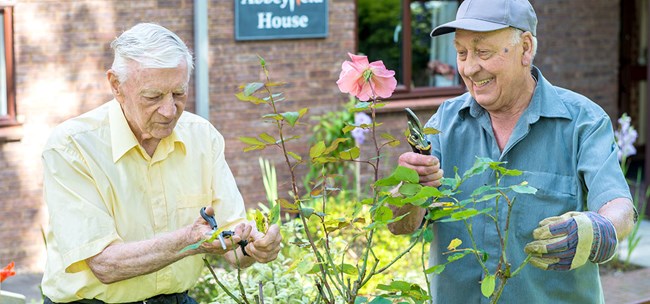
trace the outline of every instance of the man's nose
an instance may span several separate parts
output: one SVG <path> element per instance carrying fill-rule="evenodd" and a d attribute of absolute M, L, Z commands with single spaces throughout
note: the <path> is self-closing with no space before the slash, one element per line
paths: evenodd
<path fill-rule="evenodd" d="M 159 107 L 158 112 L 162 115 L 167 118 L 171 118 L 175 116 L 177 110 L 173 96 L 173 94 L 169 93 L 170 94 L 166 94 L 162 101 L 162 105 Z"/>
<path fill-rule="evenodd" d="M 480 64 L 476 55 L 471 53 L 469 53 L 464 63 L 463 72 L 464 76 L 469 77 L 470 77 L 477 73 L 480 69 Z"/>

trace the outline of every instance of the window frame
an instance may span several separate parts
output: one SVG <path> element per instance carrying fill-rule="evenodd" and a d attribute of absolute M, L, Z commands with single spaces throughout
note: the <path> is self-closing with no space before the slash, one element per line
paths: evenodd
<path fill-rule="evenodd" d="M 389 100 L 416 99 L 432 97 L 453 96 L 463 94 L 466 90 L 462 79 L 459 84 L 455 86 L 443 87 L 417 87 L 411 88 L 412 82 L 412 48 L 411 44 L 412 34 L 412 30 L 410 25 L 412 20 L 411 7 L 411 3 L 423 0 L 401 0 L 402 22 L 402 54 L 403 80 L 403 84 L 398 84 L 394 94 Z M 463 0 L 458 0 L 459 5 Z M 404 26 L 408 24 L 410 26 Z"/>
<path fill-rule="evenodd" d="M 5 127 L 20 125 L 20 123 L 17 118 L 17 114 L 15 92 L 15 73 L 14 50 L 13 35 L 14 37 L 13 24 L 13 6 L 5 4 L 4 5 L 0 4 L 0 14 L 4 14 L 4 41 L 6 69 L 6 90 L 7 94 L 6 99 L 7 105 L 7 114 L 0 116 L 0 128 Z"/>

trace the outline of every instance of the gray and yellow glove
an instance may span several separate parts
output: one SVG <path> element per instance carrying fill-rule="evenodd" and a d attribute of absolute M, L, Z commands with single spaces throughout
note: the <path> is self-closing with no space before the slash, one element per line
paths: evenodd
<path fill-rule="evenodd" d="M 608 261 L 614 256 L 618 242 L 614 225 L 606 218 L 595 212 L 578 212 L 572 211 L 559 216 L 551 217 L 542 220 L 533 232 L 534 241 L 527 244 L 524 249 L 525 252 L 532 255 L 530 262 L 533 266 L 546 270 L 558 270 L 565 271 L 574 269 L 583 265 L 588 261 L 595 263 L 603 263 Z"/>

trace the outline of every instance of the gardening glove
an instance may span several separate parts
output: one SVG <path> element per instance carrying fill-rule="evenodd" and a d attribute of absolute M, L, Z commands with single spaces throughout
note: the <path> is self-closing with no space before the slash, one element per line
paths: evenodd
<path fill-rule="evenodd" d="M 542 220 L 533 232 L 534 241 L 527 244 L 524 249 L 525 252 L 532 255 L 530 261 L 532 265 L 545 270 L 558 270 L 565 271 L 575 269 L 583 265 L 588 261 L 595 263 L 603 263 L 608 261 L 614 256 L 618 242 L 614 225 L 606 218 L 595 212 L 578 212 L 572 211 L 559 216 L 550 217 Z"/>

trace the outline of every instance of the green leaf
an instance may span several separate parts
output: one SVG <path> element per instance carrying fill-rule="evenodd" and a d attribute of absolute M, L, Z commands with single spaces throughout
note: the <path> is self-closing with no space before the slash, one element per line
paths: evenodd
<path fill-rule="evenodd" d="M 355 146 L 355 147 L 340 152 L 339 155 L 340 158 L 346 160 L 353 160 L 359 157 L 360 156 L 360 152 L 359 148 Z"/>
<path fill-rule="evenodd" d="M 298 161 L 302 161 L 302 158 L 297 154 L 293 152 L 287 151 L 287 155 L 288 155 Z"/>
<path fill-rule="evenodd" d="M 477 202 L 481 202 L 490 200 L 495 198 L 501 196 L 501 193 L 491 193 L 493 194 L 489 194 L 482 197 L 475 201 Z"/>
<path fill-rule="evenodd" d="M 338 148 L 339 144 L 343 143 L 349 140 L 349 138 L 336 138 L 332 144 L 325 150 L 323 154 L 328 154 L 334 151 Z"/>
<path fill-rule="evenodd" d="M 443 272 L 445 268 L 446 264 L 438 264 L 440 265 L 435 265 L 425 270 L 425 274 L 430 274 L 432 273 L 439 274 Z"/>
<path fill-rule="evenodd" d="M 254 137 L 239 137 L 239 140 L 247 144 L 254 145 L 265 145 L 267 144 Z"/>
<path fill-rule="evenodd" d="M 377 296 L 370 302 L 367 304 L 392 304 L 392 301 L 382 297 L 383 296 Z"/>
<path fill-rule="evenodd" d="M 264 87 L 264 83 L 254 82 L 252 83 L 250 83 L 246 84 L 243 91 L 244 95 L 249 96 L 251 95 L 261 88 Z"/>
<path fill-rule="evenodd" d="M 456 253 L 452 255 L 447 258 L 448 262 L 453 262 L 462 258 L 468 254 L 469 252 L 467 251 L 465 251 L 461 253 Z"/>
<path fill-rule="evenodd" d="M 393 186 L 398 185 L 401 181 L 398 180 L 392 176 L 390 176 L 385 178 L 377 180 L 374 184 L 376 187 L 387 186 Z"/>
<path fill-rule="evenodd" d="M 385 139 L 390 140 L 388 141 L 396 140 L 396 138 L 392 135 L 388 133 L 382 133 L 380 136 Z"/>
<path fill-rule="evenodd" d="M 434 236 L 433 230 L 427 227 L 424 227 L 423 238 L 425 242 L 430 242 L 433 240 Z"/>
<path fill-rule="evenodd" d="M 353 108 L 349 109 L 349 112 L 360 112 L 369 109 L 372 104 L 371 102 L 357 102 Z"/>
<path fill-rule="evenodd" d="M 276 224 L 279 222 L 280 216 L 281 207 L 280 204 L 275 204 L 271 209 L 268 217 L 269 225 Z"/>
<path fill-rule="evenodd" d="M 278 114 L 277 114 L 271 113 L 273 114 L 266 114 L 261 117 L 264 119 L 273 119 L 277 121 L 281 121 L 285 119 L 284 118 L 282 115 Z"/>
<path fill-rule="evenodd" d="M 392 175 L 397 179 L 401 181 L 405 181 L 411 183 L 419 183 L 419 178 L 418 174 L 415 170 L 401 166 L 398 166 Z"/>
<path fill-rule="evenodd" d="M 353 125 L 346 125 L 346 126 L 342 128 L 342 132 L 345 134 L 355 129 L 357 127 Z"/>
<path fill-rule="evenodd" d="M 299 118 L 300 116 L 301 115 L 297 112 L 286 112 L 279 115 L 281 115 L 289 125 L 293 127 Z"/>
<path fill-rule="evenodd" d="M 310 148 L 310 158 L 315 158 L 321 156 L 325 150 L 326 149 L 324 141 L 320 141 Z"/>
<path fill-rule="evenodd" d="M 257 56 L 258 58 L 261 66 L 265 66 L 266 64 L 266 62 L 263 57 L 259 56 L 258 54 Z"/>
<path fill-rule="evenodd" d="M 422 130 L 425 135 L 435 135 L 439 133 L 440 133 L 440 131 L 434 128 L 428 127 L 426 127 Z"/>
<path fill-rule="evenodd" d="M 402 194 L 406 196 L 412 196 L 418 193 L 419 193 L 422 188 L 422 186 L 418 184 L 413 184 L 405 183 L 400 186 L 399 191 Z"/>
<path fill-rule="evenodd" d="M 262 150 L 266 148 L 266 145 L 253 145 L 244 148 L 243 151 L 246 152 L 257 150 Z"/>
<path fill-rule="evenodd" d="M 338 270 L 343 273 L 354 276 L 358 275 L 358 271 L 356 267 L 350 264 L 346 264 L 348 263 L 341 265 L 337 265 Z"/>
<path fill-rule="evenodd" d="M 273 144 L 277 143 L 276 142 L 276 139 L 272 136 L 266 133 L 263 133 L 259 134 L 260 138 L 268 143 Z"/>
<path fill-rule="evenodd" d="M 266 103 L 266 101 L 257 97 L 252 95 L 248 96 L 247 96 L 242 92 L 238 93 L 234 95 L 240 100 L 243 101 L 247 101 L 257 105 L 258 104 L 262 104 Z"/>
<path fill-rule="evenodd" d="M 494 275 L 486 275 L 481 283 L 481 291 L 483 295 L 487 298 L 489 298 L 493 293 L 495 289 L 496 280 Z"/>
<path fill-rule="evenodd" d="M 355 300 L 354 304 L 366 304 L 368 302 L 368 298 L 367 297 L 359 296 L 355 298 Z"/>
<path fill-rule="evenodd" d="M 521 184 L 512 186 L 510 188 L 515 192 L 522 194 L 535 194 L 537 191 L 537 189 L 531 186 L 529 186 L 527 182 L 522 182 Z"/>
<path fill-rule="evenodd" d="M 392 210 L 388 207 L 384 206 L 380 206 L 376 211 L 374 216 L 374 220 L 378 222 L 385 222 L 390 220 L 393 218 L 393 214 Z"/>

